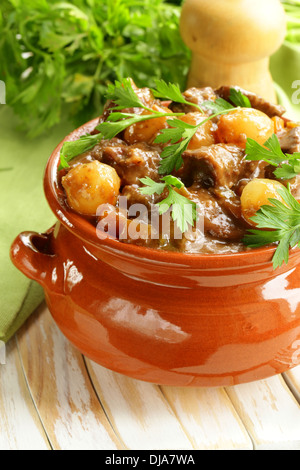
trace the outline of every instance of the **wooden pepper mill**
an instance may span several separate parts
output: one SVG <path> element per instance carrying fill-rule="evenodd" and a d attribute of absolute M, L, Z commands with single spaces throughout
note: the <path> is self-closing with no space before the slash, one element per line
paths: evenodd
<path fill-rule="evenodd" d="M 188 80 L 188 87 L 198 87 L 207 86 L 218 87 L 224 85 L 237 85 L 247 90 L 252 91 L 273 102 L 277 101 L 274 87 L 269 68 L 269 58 L 280 47 L 284 40 L 286 32 L 286 18 L 284 9 L 279 0 L 186 0 L 182 7 L 181 22 L 180 26 L 182 38 L 192 52 L 192 60 Z"/>

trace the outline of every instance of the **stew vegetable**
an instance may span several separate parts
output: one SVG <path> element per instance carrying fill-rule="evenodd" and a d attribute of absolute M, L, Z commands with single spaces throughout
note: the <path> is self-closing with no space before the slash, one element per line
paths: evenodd
<path fill-rule="evenodd" d="M 84 217 L 124 243 L 132 243 L 156 249 L 209 254 L 234 253 L 278 242 L 278 246 L 274 259 L 274 268 L 288 261 L 289 249 L 300 244 L 300 126 L 283 117 L 285 110 L 281 106 L 270 103 L 253 93 L 233 87 L 190 89 L 181 94 L 178 86 L 158 80 L 154 91 L 148 88 L 137 88 L 131 79 L 126 79 L 108 87 L 107 103 L 95 131 L 77 141 L 65 143 L 61 151 L 60 180 L 66 196 L 66 204 Z M 144 207 L 143 217 L 131 211 L 137 204 Z M 110 233 L 110 222 L 114 220 L 114 233 Z M 170 224 L 165 228 L 166 220 Z"/>

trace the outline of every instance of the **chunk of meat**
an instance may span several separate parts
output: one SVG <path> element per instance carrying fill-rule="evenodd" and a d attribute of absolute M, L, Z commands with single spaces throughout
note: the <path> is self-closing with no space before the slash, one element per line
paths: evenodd
<path fill-rule="evenodd" d="M 287 181 L 290 185 L 290 189 L 293 196 L 300 202 L 300 175 L 297 175 L 296 177 L 291 180 Z M 285 183 L 287 183 L 286 181 Z"/>
<path fill-rule="evenodd" d="M 258 161 L 253 161 L 243 160 L 243 166 L 241 170 L 240 178 L 237 184 L 233 188 L 235 193 L 240 197 L 245 186 L 252 180 L 256 178 L 270 178 L 266 175 L 268 175 L 271 169 L 274 170 L 274 166 L 270 167 L 266 162 L 262 161 L 256 162 Z"/>
<path fill-rule="evenodd" d="M 218 239 L 232 242 L 241 240 L 244 232 L 243 228 L 239 226 L 238 219 L 229 215 L 213 195 L 207 190 L 200 188 L 192 187 L 187 190 L 188 197 L 197 204 L 198 211 L 199 215 L 203 217 L 204 221 L 204 232 Z"/>
<path fill-rule="evenodd" d="M 101 161 L 113 167 L 116 171 L 121 179 L 121 186 L 130 185 L 134 185 L 141 186 L 140 178 L 143 178 L 147 176 L 156 181 L 159 179 L 158 169 L 160 160 L 160 153 L 157 149 L 144 143 L 140 143 L 130 146 L 126 145 L 112 146 L 113 147 L 108 146 L 103 149 Z"/>
<path fill-rule="evenodd" d="M 217 97 L 215 91 L 210 87 L 206 87 L 202 88 L 191 88 L 187 90 L 183 93 L 184 98 L 188 101 L 195 104 L 199 105 L 208 100 L 210 101 L 214 101 Z"/>
<path fill-rule="evenodd" d="M 223 86 L 216 90 L 215 91 L 216 94 L 227 101 L 229 101 L 230 91 L 231 87 L 241 91 L 245 96 L 249 98 L 252 107 L 256 109 L 261 111 L 266 114 L 271 118 L 277 116 L 281 117 L 287 111 L 283 106 L 274 104 L 257 95 L 254 93 L 245 90 L 241 88 L 236 86 L 232 87 L 228 86 Z"/>
<path fill-rule="evenodd" d="M 297 127 L 284 129 L 277 133 L 277 134 L 280 144 L 281 147 L 284 152 L 291 154 L 300 152 L 300 126 Z"/>
<path fill-rule="evenodd" d="M 135 185 L 126 185 L 123 189 L 121 195 L 127 197 L 128 208 L 134 204 L 144 204 L 149 210 L 155 204 L 166 198 L 168 193 L 164 192 L 160 195 L 156 194 L 156 193 L 152 195 L 142 194 L 139 189 L 139 186 Z"/>
<path fill-rule="evenodd" d="M 211 194 L 215 197 L 219 204 L 225 212 L 232 216 L 236 219 L 241 219 L 241 206 L 240 197 L 233 191 L 229 189 L 225 188 L 216 188 L 210 190 Z"/>
<path fill-rule="evenodd" d="M 187 90 L 183 93 L 183 97 L 184 97 L 186 101 L 190 102 L 199 106 L 205 101 L 216 101 L 217 96 L 213 88 L 209 87 L 202 88 L 191 88 Z M 195 107 L 183 104 L 172 104 L 171 107 L 174 112 L 182 112 L 186 113 L 195 112 Z"/>
<path fill-rule="evenodd" d="M 183 158 L 184 164 L 177 174 L 188 188 L 195 183 L 206 188 L 211 187 L 224 187 L 231 188 L 236 184 L 240 176 L 244 152 L 238 147 L 234 145 L 222 144 L 217 144 L 207 147 L 203 147 L 196 150 L 188 150 L 183 153 Z"/>
<path fill-rule="evenodd" d="M 109 140 L 103 140 L 96 145 L 93 149 L 78 157 L 82 159 L 86 158 L 90 158 L 101 161 L 102 159 L 104 149 L 108 147 L 127 147 L 126 143 L 122 140 L 116 137 Z"/>

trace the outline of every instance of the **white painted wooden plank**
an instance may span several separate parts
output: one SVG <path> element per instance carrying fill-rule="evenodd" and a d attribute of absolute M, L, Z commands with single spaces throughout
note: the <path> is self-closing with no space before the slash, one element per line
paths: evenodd
<path fill-rule="evenodd" d="M 163 386 L 162 390 L 167 399 L 192 442 L 195 448 L 201 450 L 252 450 L 253 446 L 252 442 L 246 430 L 234 408 L 224 389 L 220 388 L 207 389 L 203 388 L 185 388 L 167 387 Z"/>
<path fill-rule="evenodd" d="M 122 447 L 114 433 L 90 382 L 82 355 L 66 340 L 53 321 L 46 307 L 42 306 L 39 313 L 32 316 L 17 335 L 20 352 L 29 387 L 49 439 L 54 449 L 69 450 L 115 450 Z"/>
<path fill-rule="evenodd" d="M 299 403 L 300 403 L 300 366 L 299 366 L 292 369 L 284 374 L 283 375 L 284 378 L 289 387 L 292 391 Z"/>
<path fill-rule="evenodd" d="M 160 390 L 158 386 L 132 379 L 108 370 L 89 360 L 86 360 L 87 366 L 94 385 L 97 392 L 107 414 L 114 428 L 128 449 L 133 450 L 179 450 L 189 450 L 193 449 L 192 445 L 179 422 L 175 416 Z"/>
<path fill-rule="evenodd" d="M 6 364 L 0 365 L 0 450 L 49 450 L 50 446 L 42 426 L 28 390 L 21 366 L 16 344 L 14 337 L 6 346 Z"/>
<path fill-rule="evenodd" d="M 266 380 L 225 388 L 228 394 L 253 440 L 256 449 L 261 450 L 300 450 L 300 407 L 284 381 L 282 376 L 276 376 Z"/>

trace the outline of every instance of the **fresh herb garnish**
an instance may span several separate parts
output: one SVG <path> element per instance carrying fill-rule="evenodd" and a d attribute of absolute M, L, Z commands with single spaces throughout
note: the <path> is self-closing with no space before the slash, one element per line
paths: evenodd
<path fill-rule="evenodd" d="M 229 113 L 234 107 L 229 103 L 219 97 L 215 102 L 205 101 L 201 106 L 195 105 L 202 112 L 202 107 L 212 109 L 214 113 L 196 125 L 192 125 L 175 118 L 185 115 L 184 113 L 161 112 L 146 106 L 139 97 L 133 88 L 131 80 L 127 78 L 120 81 L 116 81 L 114 85 L 109 85 L 106 98 L 112 102 L 111 112 L 105 121 L 99 124 L 96 128 L 100 134 L 91 136 L 86 136 L 77 142 L 69 142 L 64 144 L 61 153 L 61 164 L 60 168 L 67 168 L 70 160 L 94 147 L 102 138 L 109 140 L 116 136 L 132 125 L 152 119 L 163 117 L 173 117 L 167 121 L 169 128 L 161 130 L 154 143 L 167 144 L 161 154 L 161 161 L 159 171 L 161 175 L 169 174 L 180 168 L 183 162 L 182 157 L 183 152 L 187 149 L 191 140 L 196 133 L 200 126 L 220 115 Z M 174 102 L 188 104 L 194 106 L 193 104 L 185 100 L 181 93 L 178 85 L 167 83 L 159 79 L 156 83 L 157 89 L 153 91 L 154 95 L 170 99 Z M 121 111 L 131 108 L 139 108 L 144 110 L 143 114 L 126 113 Z"/>
<path fill-rule="evenodd" d="M 300 174 L 300 153 L 295 153 L 292 155 L 288 154 L 284 154 L 280 146 L 279 140 L 276 134 L 274 134 L 265 142 L 264 147 L 252 139 L 247 139 L 246 150 L 246 160 L 259 161 L 263 161 L 277 168 L 274 172 L 274 174 L 277 178 L 286 180 L 291 179 Z"/>
<path fill-rule="evenodd" d="M 249 98 L 242 93 L 241 90 L 235 88 L 231 88 L 230 91 L 229 99 L 236 107 L 251 108 L 252 106 L 250 101 Z"/>
<path fill-rule="evenodd" d="M 282 197 L 284 203 L 274 198 L 269 198 L 270 205 L 263 205 L 251 220 L 257 225 L 257 229 L 250 229 L 243 240 L 244 244 L 252 248 L 255 248 L 279 242 L 278 247 L 273 258 L 273 265 L 274 269 L 281 267 L 284 262 L 287 264 L 289 260 L 289 250 L 298 245 L 300 248 L 300 204 L 292 195 L 289 188 L 284 187 L 276 192 Z"/>
<path fill-rule="evenodd" d="M 127 108 L 142 108 L 150 112 L 154 112 L 153 109 L 146 107 L 142 102 L 133 88 L 130 78 L 126 78 L 121 81 L 116 81 L 114 85 L 113 84 L 109 84 L 105 99 L 113 101 L 114 105 L 113 110 L 123 110 Z"/>
<path fill-rule="evenodd" d="M 231 111 L 232 110 L 236 108 L 231 104 L 222 98 L 218 98 L 214 101 L 205 101 L 200 105 L 203 107 L 211 111 L 215 114 L 223 113 Z"/>
<path fill-rule="evenodd" d="M 251 108 L 252 106 L 250 101 L 248 97 L 243 94 L 242 91 L 235 88 L 230 88 L 230 92 L 229 97 L 230 102 L 229 102 L 222 98 L 218 98 L 214 101 L 204 101 L 201 106 L 211 111 L 215 114 L 235 109 L 235 107 Z"/>
<path fill-rule="evenodd" d="M 182 115 L 181 113 L 177 114 L 171 113 L 154 111 L 150 114 L 144 114 L 122 113 L 119 112 L 111 113 L 106 120 L 95 128 L 102 134 L 104 139 L 111 139 L 131 126 L 138 123 L 157 118 L 163 117 L 178 116 Z"/>
<path fill-rule="evenodd" d="M 200 127 L 209 121 L 220 115 L 227 114 L 232 108 L 223 109 L 208 117 L 196 125 L 189 124 L 177 119 L 168 120 L 167 123 L 171 128 L 161 130 L 159 135 L 155 139 L 154 143 L 171 143 L 171 145 L 167 145 L 164 149 L 161 154 L 162 159 L 160 163 L 159 174 L 168 174 L 173 172 L 173 170 L 178 171 L 183 162 L 182 155 L 184 151 L 186 151 L 192 139 Z"/>
<path fill-rule="evenodd" d="M 177 178 L 171 175 L 161 178 L 161 182 L 156 182 L 148 177 L 140 179 L 140 180 L 145 186 L 139 189 L 142 194 L 151 195 L 156 194 L 161 195 L 165 190 L 168 192 L 168 196 L 157 204 L 159 211 L 160 216 L 165 213 L 171 208 L 171 212 L 172 218 L 181 232 L 183 233 L 187 231 L 189 227 L 193 227 L 195 222 L 197 221 L 197 208 L 196 203 L 187 198 L 177 191 L 184 188 L 184 184 Z"/>
<path fill-rule="evenodd" d="M 180 88 L 178 84 L 171 83 L 167 83 L 163 80 L 155 80 L 156 88 L 152 90 L 153 94 L 156 98 L 165 99 L 171 100 L 173 102 L 183 104 L 197 108 L 202 114 L 203 112 L 202 108 L 198 105 L 194 103 L 185 100 L 181 92 Z"/>
<path fill-rule="evenodd" d="M 1 0 L 0 27 L 0 79 L 6 82 L 7 102 L 22 119 L 22 129 L 34 136 L 65 120 L 72 123 L 73 128 L 98 116 L 102 112 L 107 84 L 130 75 L 139 86 L 146 82 L 150 87 L 155 86 L 154 80 L 162 78 L 177 82 L 183 87 L 190 62 L 190 51 L 184 43 L 179 33 L 179 23 L 181 7 L 165 0 L 62 0 Z"/>
<path fill-rule="evenodd" d="M 166 129 L 162 129 L 158 136 L 155 139 L 154 143 L 170 143 L 164 149 L 161 154 L 162 159 L 160 163 L 159 172 L 161 174 L 170 174 L 175 169 L 177 172 L 183 164 L 182 154 L 187 148 L 191 140 L 196 133 L 200 125 L 192 125 L 178 119 L 167 120 L 167 123 L 170 127 Z"/>
<path fill-rule="evenodd" d="M 100 142 L 104 137 L 100 134 L 96 134 L 94 135 L 89 135 L 83 136 L 77 140 L 73 141 L 69 141 L 64 143 L 60 152 L 60 163 L 59 170 L 63 169 L 67 169 L 69 166 L 69 162 L 77 156 L 82 154 L 95 147 L 96 144 Z"/>

